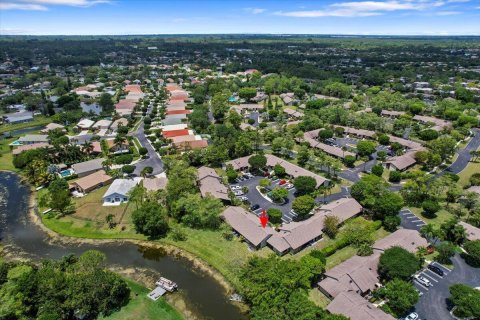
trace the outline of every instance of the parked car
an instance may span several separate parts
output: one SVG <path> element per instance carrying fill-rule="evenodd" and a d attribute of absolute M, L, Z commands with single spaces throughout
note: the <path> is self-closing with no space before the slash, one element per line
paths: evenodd
<path fill-rule="evenodd" d="M 289 183 L 288 182 L 285 186 L 285 188 L 290 189 L 291 189 L 295 186 L 293 184 Z"/>
<path fill-rule="evenodd" d="M 420 275 L 415 275 L 414 277 L 418 282 L 426 287 L 430 287 L 431 286 L 431 282 L 426 278 Z"/>
<path fill-rule="evenodd" d="M 242 178 L 246 180 L 250 179 L 250 176 L 246 175 L 243 175 Z"/>
<path fill-rule="evenodd" d="M 241 196 L 238 198 L 242 201 L 248 201 L 248 197 L 244 196 Z"/>
<path fill-rule="evenodd" d="M 258 210 L 260 207 L 260 205 L 256 204 L 253 205 L 249 208 L 253 211 Z"/>
<path fill-rule="evenodd" d="M 240 186 L 232 186 L 229 188 L 233 191 L 234 190 L 240 190 L 243 188 Z"/>
<path fill-rule="evenodd" d="M 405 316 L 405 320 L 417 320 L 419 317 L 417 313 L 413 312 L 411 313 L 406 317 Z"/>
<path fill-rule="evenodd" d="M 238 179 L 237 177 L 235 181 L 238 182 L 242 182 L 246 179 L 241 178 L 243 177 L 238 177 Z"/>
<path fill-rule="evenodd" d="M 234 190 L 233 193 L 237 196 L 243 196 L 244 194 L 242 190 Z"/>
<path fill-rule="evenodd" d="M 437 266 L 432 264 L 430 264 L 426 267 L 430 270 L 440 276 L 443 276 L 444 274 L 443 270 Z"/>
<path fill-rule="evenodd" d="M 279 186 L 287 184 L 287 181 L 282 179 L 282 181 L 281 179 L 278 185 L 279 185 Z"/>
<path fill-rule="evenodd" d="M 245 173 L 245 175 L 251 178 L 255 177 L 254 176 L 254 175 L 248 172 L 249 173 Z"/>

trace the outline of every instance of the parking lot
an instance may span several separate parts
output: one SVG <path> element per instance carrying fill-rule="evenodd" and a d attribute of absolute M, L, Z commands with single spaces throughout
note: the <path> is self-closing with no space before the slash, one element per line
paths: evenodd
<path fill-rule="evenodd" d="M 419 231 L 426 223 L 422 220 L 419 218 L 408 209 L 405 208 L 400 211 L 401 225 L 402 227 L 406 229 L 410 229 Z"/>
<path fill-rule="evenodd" d="M 248 205 L 251 206 L 257 205 L 260 207 L 252 211 L 252 212 L 258 216 L 260 216 L 263 210 L 266 210 L 270 208 L 276 208 L 282 211 L 283 215 L 281 220 L 285 223 L 290 223 L 296 216 L 294 212 L 292 212 L 292 203 L 295 198 L 294 194 L 295 192 L 295 187 L 288 190 L 289 192 L 287 201 L 283 204 L 276 204 L 266 199 L 256 188 L 259 184 L 261 179 L 266 178 L 259 176 L 253 176 L 253 177 L 243 180 L 230 185 L 230 188 L 237 186 L 242 187 L 246 187 L 249 189 L 247 193 L 242 195 L 237 196 L 237 198 L 246 197 Z M 277 180 L 272 180 L 272 184 L 270 186 L 271 190 L 275 187 L 279 186 L 280 179 L 275 179 Z"/>
<path fill-rule="evenodd" d="M 452 259 L 454 268 L 450 269 L 434 261 L 433 264 L 439 267 L 444 271 L 444 275 L 440 276 L 428 270 L 422 270 L 420 273 L 431 282 L 431 286 L 426 287 L 414 280 L 416 288 L 422 293 L 419 301 L 416 305 L 414 311 L 419 315 L 419 319 L 426 320 L 434 320 L 441 319 L 443 320 L 454 319 L 450 314 L 452 306 L 448 305 L 447 302 L 450 295 L 449 291 L 449 287 L 458 283 L 463 283 L 473 287 L 480 287 L 480 270 L 469 266 L 457 253 Z"/>

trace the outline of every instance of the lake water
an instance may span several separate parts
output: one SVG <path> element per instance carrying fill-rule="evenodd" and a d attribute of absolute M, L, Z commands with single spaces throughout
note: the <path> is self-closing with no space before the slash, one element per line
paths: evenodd
<path fill-rule="evenodd" d="M 166 255 L 162 250 L 143 248 L 127 242 L 94 245 L 86 244 L 55 244 L 50 242 L 46 233 L 29 221 L 28 211 L 29 195 L 29 188 L 21 183 L 18 175 L 8 172 L 0 172 L 0 239 L 5 246 L 10 244 L 31 258 L 36 259 L 48 258 L 57 259 L 70 253 L 79 254 L 87 250 L 93 249 L 101 251 L 106 255 L 108 264 L 113 267 L 132 268 L 143 268 L 154 271 L 159 274 L 178 283 L 180 292 L 186 301 L 190 309 L 194 310 L 195 315 L 203 319 L 218 319 L 227 320 L 246 319 L 237 306 L 233 305 L 226 296 L 224 290 L 214 278 L 194 267 L 191 262 L 183 258 Z"/>

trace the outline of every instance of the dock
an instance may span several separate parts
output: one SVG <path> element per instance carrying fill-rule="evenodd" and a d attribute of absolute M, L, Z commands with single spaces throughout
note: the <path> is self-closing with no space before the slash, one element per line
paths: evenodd
<path fill-rule="evenodd" d="M 178 285 L 174 282 L 168 279 L 162 277 L 154 284 L 156 284 L 156 288 L 151 291 L 148 295 L 148 297 L 154 301 L 156 301 L 157 300 L 167 292 L 171 292 L 175 291 L 178 287 Z"/>

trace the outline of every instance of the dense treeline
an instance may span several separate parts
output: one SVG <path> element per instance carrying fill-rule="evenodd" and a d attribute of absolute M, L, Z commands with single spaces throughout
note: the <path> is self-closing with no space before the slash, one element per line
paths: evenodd
<path fill-rule="evenodd" d="M 130 290 L 124 280 L 114 273 L 105 269 L 105 256 L 97 251 L 88 251 L 78 257 L 69 255 L 60 260 L 44 260 L 39 266 L 26 262 L 7 262 L 0 260 L 0 319 L 57 319 L 95 319 L 100 316 L 108 316 L 129 302 Z"/>

